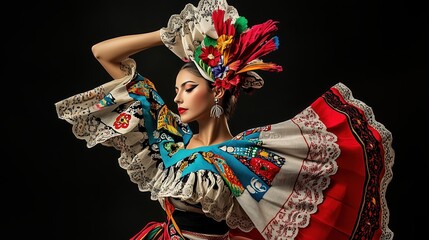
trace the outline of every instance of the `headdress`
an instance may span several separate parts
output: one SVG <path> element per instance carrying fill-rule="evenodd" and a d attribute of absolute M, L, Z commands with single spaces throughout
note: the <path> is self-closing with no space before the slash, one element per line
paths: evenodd
<path fill-rule="evenodd" d="M 201 0 L 196 8 L 188 3 L 179 15 L 172 15 L 166 28 L 161 29 L 161 38 L 166 46 L 185 61 L 194 61 L 204 78 L 213 82 L 215 86 L 219 86 L 230 91 L 237 96 L 241 90 L 250 92 L 263 86 L 263 79 L 254 71 L 258 70 L 282 72 L 282 67 L 274 63 L 264 63 L 260 57 L 278 49 L 279 44 L 278 37 L 272 34 L 277 30 L 276 21 L 270 20 L 253 26 L 249 28 L 247 19 L 239 15 L 235 8 L 227 4 L 225 0 Z"/>

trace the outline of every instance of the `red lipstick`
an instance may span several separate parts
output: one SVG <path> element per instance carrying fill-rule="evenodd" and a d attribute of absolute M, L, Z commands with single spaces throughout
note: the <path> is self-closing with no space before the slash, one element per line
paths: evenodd
<path fill-rule="evenodd" d="M 184 108 L 180 108 L 179 106 L 178 110 L 179 114 L 182 114 L 188 110 L 189 109 Z"/>

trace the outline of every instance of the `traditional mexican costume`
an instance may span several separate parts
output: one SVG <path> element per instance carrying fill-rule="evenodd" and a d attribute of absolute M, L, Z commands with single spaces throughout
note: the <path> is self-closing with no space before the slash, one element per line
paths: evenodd
<path fill-rule="evenodd" d="M 140 191 L 151 192 L 151 200 L 158 200 L 166 211 L 168 217 L 165 223 L 151 222 L 131 239 L 229 239 L 228 229 L 239 229 L 244 232 L 255 231 L 264 239 L 393 239 L 393 233 L 389 228 L 389 211 L 385 196 L 388 185 L 391 180 L 394 157 L 391 133 L 380 123 L 376 121 L 372 109 L 363 102 L 354 98 L 350 89 L 341 82 L 333 86 L 306 108 L 294 117 L 285 121 L 244 130 L 232 139 L 218 144 L 188 149 L 187 145 L 193 134 L 190 127 L 181 121 L 179 116 L 167 107 L 151 81 L 139 73 L 134 59 L 126 59 L 121 63 L 127 76 L 109 82 L 91 90 L 70 97 L 56 103 L 57 115 L 71 124 L 75 136 L 86 141 L 89 148 L 99 144 L 115 148 L 120 151 L 119 164 L 128 174 Z M 196 50 L 195 39 L 200 37 L 203 47 L 213 46 L 205 38 L 213 33 L 213 29 L 204 30 L 205 25 L 213 25 L 210 20 L 214 12 L 221 10 L 222 18 L 232 19 L 231 24 L 239 17 L 236 10 L 224 1 L 203 0 L 197 7 L 188 4 L 181 14 L 172 17 L 167 28 L 162 31 L 162 39 L 170 49 L 182 59 L 191 60 L 202 66 L 204 49 Z M 199 238 L 198 233 L 181 228 L 180 214 L 173 201 L 177 201 L 199 207 L 204 216 L 212 220 L 214 228 L 226 226 L 225 234 L 205 232 L 205 236 Z M 252 71 L 245 72 L 252 83 L 260 82 L 261 78 Z M 209 64 L 203 71 L 209 76 L 215 67 Z M 222 79 L 214 74 L 211 78 L 219 84 Z M 231 90 L 238 86 L 229 77 Z"/>

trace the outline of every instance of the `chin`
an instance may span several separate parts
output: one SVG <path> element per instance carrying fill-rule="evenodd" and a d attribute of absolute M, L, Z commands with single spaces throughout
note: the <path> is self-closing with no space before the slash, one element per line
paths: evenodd
<path fill-rule="evenodd" d="M 182 123 L 189 124 L 189 121 L 182 120 Z"/>
<path fill-rule="evenodd" d="M 184 123 L 189 124 L 191 121 L 189 118 L 185 117 L 181 117 L 181 122 Z"/>

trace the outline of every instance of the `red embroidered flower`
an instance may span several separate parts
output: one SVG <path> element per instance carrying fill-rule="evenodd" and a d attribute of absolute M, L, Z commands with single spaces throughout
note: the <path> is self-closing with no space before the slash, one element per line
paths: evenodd
<path fill-rule="evenodd" d="M 129 126 L 129 122 L 131 118 L 131 115 L 126 113 L 121 113 L 115 120 L 114 125 L 115 129 L 126 128 Z"/>

